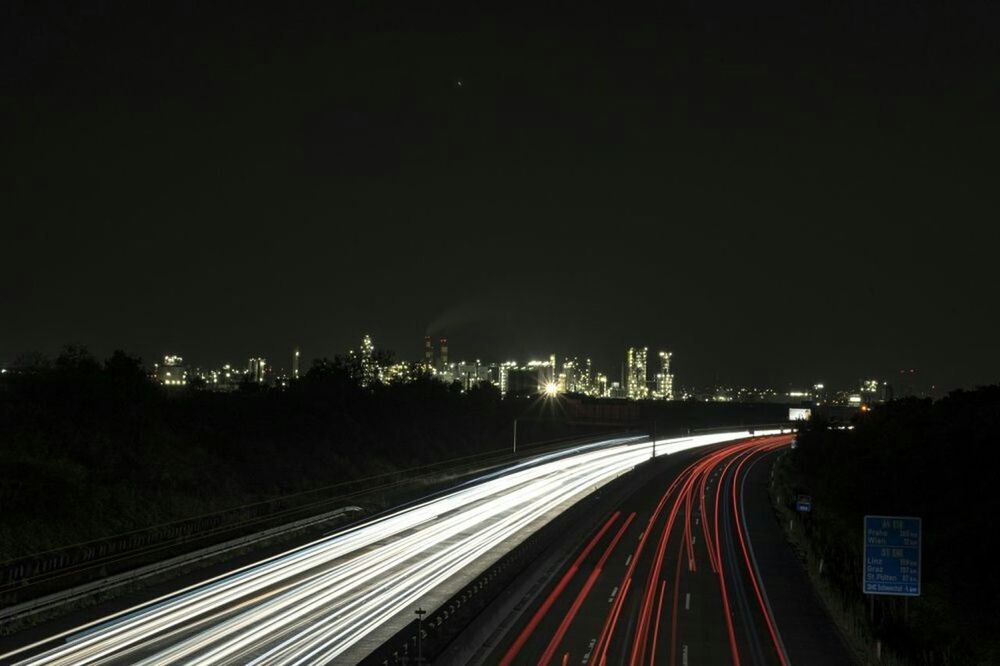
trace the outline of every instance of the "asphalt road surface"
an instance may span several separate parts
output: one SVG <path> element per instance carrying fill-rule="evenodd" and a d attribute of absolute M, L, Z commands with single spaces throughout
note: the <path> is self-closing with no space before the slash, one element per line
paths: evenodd
<path fill-rule="evenodd" d="M 695 457 L 684 465 L 663 465 L 663 472 L 641 486 L 599 521 L 599 525 L 482 660 L 486 663 L 515 664 L 799 664 L 807 666 L 843 665 L 855 662 L 819 602 L 776 522 L 767 493 L 768 476 L 775 454 L 790 443 L 790 434 L 732 443 Z"/>

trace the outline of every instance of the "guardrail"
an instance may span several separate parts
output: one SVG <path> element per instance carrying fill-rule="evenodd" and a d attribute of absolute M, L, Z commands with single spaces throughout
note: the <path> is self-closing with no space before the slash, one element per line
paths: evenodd
<path fill-rule="evenodd" d="M 7 623 L 19 621 L 86 597 L 110 591 L 118 587 L 208 559 L 279 536 L 343 517 L 349 514 L 363 512 L 362 507 L 348 506 L 317 516 L 312 517 L 205 548 L 126 572 L 6 608 L 0 609 L 0 622 Z"/>
<path fill-rule="evenodd" d="M 209 546 L 226 539 L 252 535 L 262 529 L 282 526 L 292 521 L 308 518 L 345 504 L 367 504 L 371 510 L 403 502 L 433 486 L 510 462 L 513 457 L 508 449 L 494 449 L 489 451 L 355 480 L 262 501 L 197 517 L 149 527 L 23 557 L 0 563 L 0 607 L 13 605 L 66 588 L 82 584 L 97 576 L 105 577 L 191 550 Z M 581 441 L 579 436 L 535 443 L 525 447 L 519 458 L 557 449 L 569 441 Z"/>
<path fill-rule="evenodd" d="M 89 571 L 101 571 L 101 579 L 70 585 L 66 589 L 38 595 L 34 598 L 6 603 L 0 614 L 0 622 L 7 631 L 13 622 L 24 620 L 82 599 L 111 592 L 123 586 L 206 560 L 280 536 L 290 534 L 341 517 L 347 513 L 365 511 L 359 506 L 351 506 L 304 517 L 300 519 L 152 562 L 147 561 L 151 553 L 177 548 L 206 537 L 189 526 L 181 528 L 181 539 L 128 552 L 127 545 L 150 543 L 134 534 L 127 534 L 102 542 L 95 542 L 75 547 L 84 561 L 74 569 L 74 560 L 64 552 L 45 554 L 30 561 L 10 563 L 6 569 L 18 566 L 22 572 L 31 572 L 30 576 L 8 576 L 6 585 L 0 587 L 8 598 L 24 586 L 49 582 L 68 573 L 78 576 Z M 566 448 L 567 437 L 529 445 L 515 459 L 507 449 L 431 464 L 420 468 L 391 473 L 391 476 L 407 476 L 401 480 L 393 480 L 306 505 L 262 517 L 272 521 L 291 512 L 300 512 L 338 500 L 383 497 L 394 511 L 408 503 L 428 498 L 428 490 L 437 486 L 449 487 L 466 477 L 474 477 L 538 455 Z M 126 569 L 122 564 L 144 555 L 147 563 L 137 563 Z M 103 571 L 110 564 L 118 564 L 122 570 L 108 575 Z M 607 436 L 583 439 L 576 437 L 570 440 L 576 445 Z M 212 537 L 228 526 L 224 526 L 219 530 L 209 530 L 207 536 Z M 430 493 L 444 492 L 440 489 Z"/>
<path fill-rule="evenodd" d="M 784 430 L 793 431 L 797 429 L 799 424 L 793 421 L 783 421 L 785 422 L 757 424 L 746 424 L 722 426 L 705 428 L 697 428 L 689 429 L 689 434 L 707 434 L 731 431 L 735 429 L 742 429 L 747 430 L 752 433 L 757 430 Z"/>

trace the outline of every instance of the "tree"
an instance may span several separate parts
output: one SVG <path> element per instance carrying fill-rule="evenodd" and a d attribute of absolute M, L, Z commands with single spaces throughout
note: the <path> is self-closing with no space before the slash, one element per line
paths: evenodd
<path fill-rule="evenodd" d="M 91 375 L 95 374 L 100 370 L 100 366 L 91 353 L 83 346 L 67 345 L 56 359 L 55 364 L 56 371 L 64 374 Z"/>

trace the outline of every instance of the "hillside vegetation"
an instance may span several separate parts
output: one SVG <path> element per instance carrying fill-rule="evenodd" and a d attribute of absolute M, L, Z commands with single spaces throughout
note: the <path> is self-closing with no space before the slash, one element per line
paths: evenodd
<path fill-rule="evenodd" d="M 856 419 L 854 430 L 832 430 L 819 421 L 800 435 L 800 445 L 789 454 L 784 470 L 789 490 L 813 495 L 815 509 L 804 523 L 810 547 L 825 563 L 824 574 L 846 604 L 864 608 L 861 594 L 863 523 L 864 514 L 922 517 L 922 595 L 905 603 L 900 598 L 882 597 L 877 600 L 873 633 L 894 651 L 918 664 L 1000 663 L 1000 568 L 996 567 L 995 528 L 1000 512 L 1000 497 L 996 485 L 996 452 L 1000 443 L 1000 385 L 966 392 L 958 391 L 939 401 L 904 399 L 880 406 Z"/>

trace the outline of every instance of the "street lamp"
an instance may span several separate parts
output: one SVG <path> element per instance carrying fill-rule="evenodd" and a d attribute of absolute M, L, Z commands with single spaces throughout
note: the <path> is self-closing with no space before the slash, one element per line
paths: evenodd
<path fill-rule="evenodd" d="M 417 646 L 417 664 L 423 664 L 422 649 L 422 619 L 426 611 L 419 607 L 415 612 L 418 617 Z"/>

